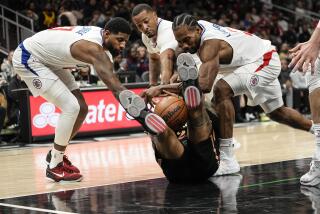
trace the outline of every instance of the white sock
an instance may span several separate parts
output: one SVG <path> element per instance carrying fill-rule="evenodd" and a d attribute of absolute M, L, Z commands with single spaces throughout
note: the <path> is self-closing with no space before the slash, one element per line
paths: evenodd
<path fill-rule="evenodd" d="M 315 136 L 316 148 L 315 154 L 314 158 L 317 160 L 320 160 L 320 123 L 315 124 L 313 125 L 314 129 Z"/>
<path fill-rule="evenodd" d="M 313 134 L 314 134 L 314 124 L 312 120 L 311 119 L 312 124 L 311 128 L 309 130 L 310 133 Z"/>
<path fill-rule="evenodd" d="M 60 163 L 63 161 L 63 157 L 64 153 L 63 151 L 59 151 L 54 148 L 51 151 L 51 160 L 49 164 L 49 168 L 51 169 L 55 167 Z"/>
<path fill-rule="evenodd" d="M 229 157 L 233 155 L 233 138 L 229 138 L 227 139 L 218 139 L 219 141 L 220 147 L 220 151 L 223 151 L 226 155 L 227 156 Z"/>

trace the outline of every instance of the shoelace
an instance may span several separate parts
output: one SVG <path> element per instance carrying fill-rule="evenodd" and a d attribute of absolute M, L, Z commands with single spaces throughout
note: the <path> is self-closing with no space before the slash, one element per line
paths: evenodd
<path fill-rule="evenodd" d="M 71 161 L 70 161 L 66 155 L 64 155 L 64 160 L 67 164 L 68 165 L 72 165 Z"/>

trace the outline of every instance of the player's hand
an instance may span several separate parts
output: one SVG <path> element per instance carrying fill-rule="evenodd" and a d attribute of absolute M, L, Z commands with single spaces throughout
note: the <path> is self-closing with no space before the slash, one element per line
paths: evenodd
<path fill-rule="evenodd" d="M 289 66 L 291 69 L 293 66 L 293 72 L 298 71 L 305 73 L 308 71 L 310 64 L 311 66 L 311 74 L 314 74 L 315 66 L 315 62 L 318 56 L 319 52 L 319 46 L 315 45 L 308 41 L 308 42 L 298 44 L 296 47 L 288 51 L 290 52 L 293 57 Z"/>
<path fill-rule="evenodd" d="M 170 84 L 173 83 L 175 83 L 179 81 L 179 76 L 177 72 L 173 72 L 175 73 L 171 76 L 170 80 Z"/>
<path fill-rule="evenodd" d="M 152 105 L 154 104 L 152 100 L 153 96 L 154 97 L 160 96 L 161 92 L 162 94 L 161 85 L 157 85 L 159 86 L 153 86 L 141 92 L 140 96 L 145 99 L 146 102 L 151 104 Z"/>

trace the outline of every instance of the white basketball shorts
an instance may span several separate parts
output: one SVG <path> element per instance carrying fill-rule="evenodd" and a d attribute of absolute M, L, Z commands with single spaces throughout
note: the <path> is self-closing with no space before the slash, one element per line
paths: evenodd
<path fill-rule="evenodd" d="M 23 43 L 20 43 L 14 53 L 13 58 L 13 64 L 15 71 L 27 85 L 29 89 L 35 97 L 40 95 L 47 91 L 54 82 L 60 80 L 65 84 L 70 91 L 72 91 L 79 88 L 71 72 L 64 70 L 61 68 L 54 68 L 54 66 L 49 67 L 43 64 L 37 59 L 24 47 Z"/>
<path fill-rule="evenodd" d="M 232 89 L 235 96 L 245 94 L 248 98 L 248 105 L 254 106 L 259 104 L 267 114 L 282 106 L 283 105 L 282 94 L 281 88 L 278 79 L 281 69 L 281 65 L 280 61 L 279 56 L 275 50 L 271 50 L 266 52 L 263 56 L 256 61 L 252 63 L 238 67 L 230 73 L 223 74 L 222 79 L 227 82 Z"/>

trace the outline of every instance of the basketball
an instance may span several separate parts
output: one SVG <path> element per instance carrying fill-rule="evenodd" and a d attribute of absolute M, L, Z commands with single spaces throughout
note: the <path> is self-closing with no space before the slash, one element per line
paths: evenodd
<path fill-rule="evenodd" d="M 170 128 L 176 131 L 179 131 L 186 122 L 188 117 L 188 114 L 186 106 L 184 101 L 181 97 L 173 96 L 168 96 L 163 98 L 156 104 L 155 109 L 155 113 L 160 116 L 161 116 Z"/>

